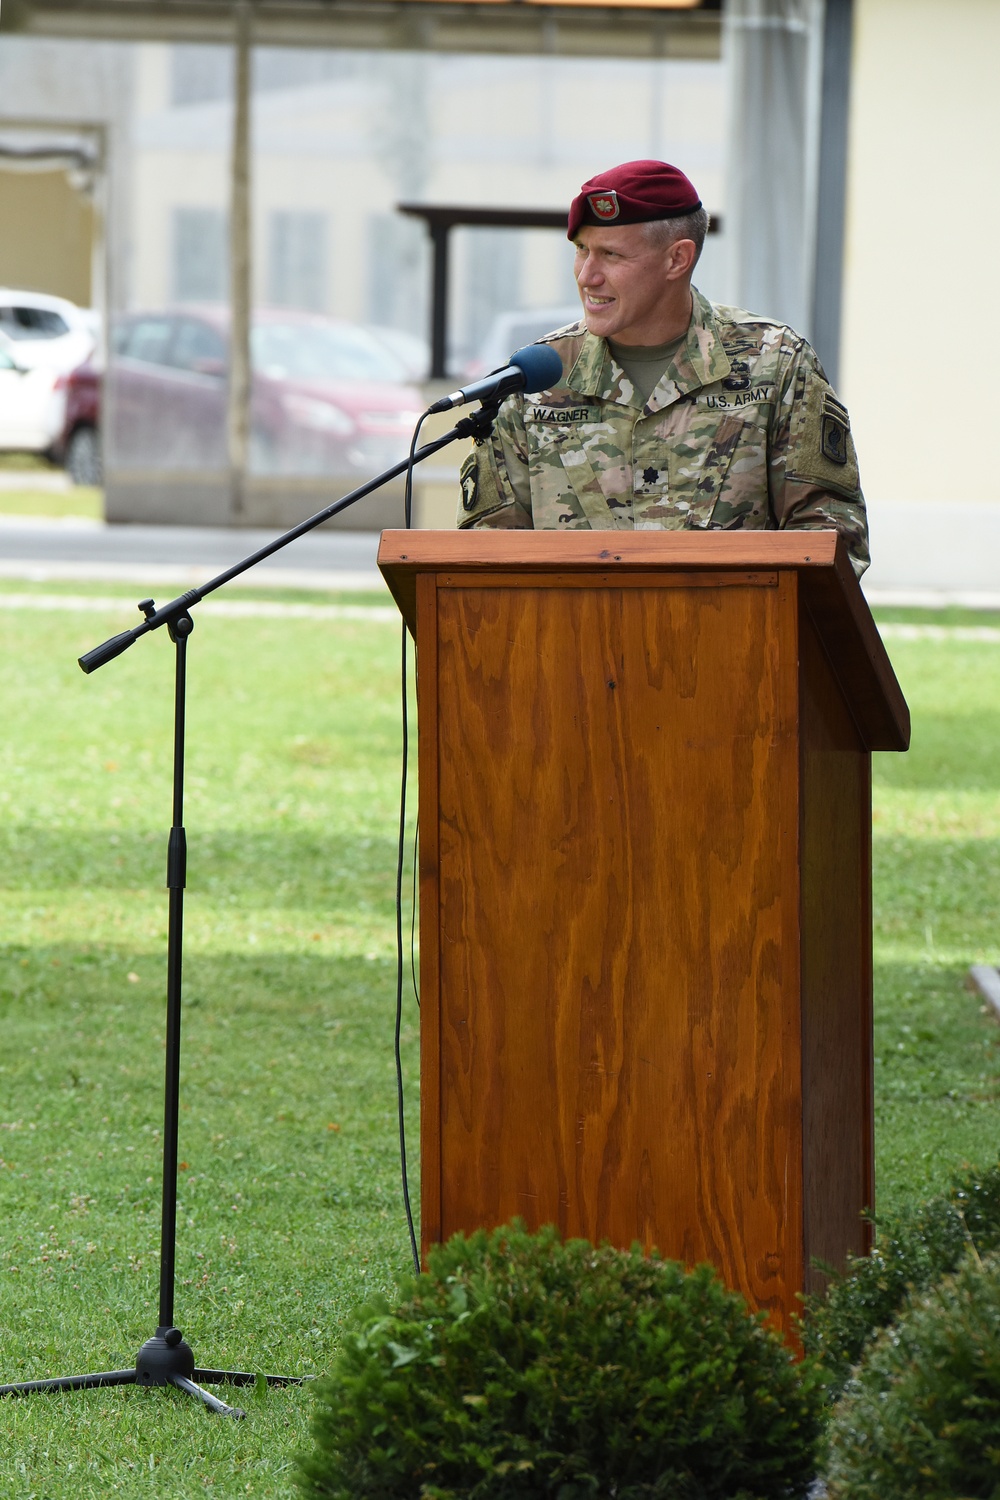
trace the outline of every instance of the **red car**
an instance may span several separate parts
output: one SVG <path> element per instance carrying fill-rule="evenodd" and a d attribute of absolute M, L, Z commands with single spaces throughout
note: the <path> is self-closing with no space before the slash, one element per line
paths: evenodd
<path fill-rule="evenodd" d="M 417 389 L 407 383 L 401 362 L 363 327 L 315 315 L 282 310 L 261 310 L 255 314 L 251 334 L 252 365 L 250 471 L 262 475 L 340 475 L 369 477 L 404 457 L 423 402 Z M 67 377 L 67 417 L 61 448 L 74 482 L 92 482 L 98 472 L 102 404 L 107 407 L 105 439 L 108 463 L 120 470 L 219 472 L 227 468 L 227 316 L 215 308 L 183 308 L 122 316 L 112 327 L 110 375 L 103 378 L 91 361 Z M 106 381 L 108 400 L 102 403 L 101 387 Z"/>
<path fill-rule="evenodd" d="M 101 445 L 99 430 L 100 420 L 101 373 L 92 358 L 67 374 L 59 377 L 58 387 L 65 391 L 65 409 L 62 433 L 52 452 L 53 458 L 65 467 L 73 483 L 77 485 L 100 485 L 103 479 Z"/>

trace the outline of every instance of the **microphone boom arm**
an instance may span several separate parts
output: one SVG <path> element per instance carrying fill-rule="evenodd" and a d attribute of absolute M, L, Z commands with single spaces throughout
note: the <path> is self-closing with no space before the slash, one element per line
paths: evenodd
<path fill-rule="evenodd" d="M 78 664 L 84 672 L 89 674 L 121 654 L 146 634 L 164 625 L 170 626 L 193 606 L 222 586 L 407 470 L 411 463 L 409 456 L 303 521 L 224 571 L 205 584 L 188 591 L 160 608 L 154 608 L 149 600 L 139 605 L 145 615 L 144 621 L 132 629 L 112 637 L 78 658 Z M 460 438 L 470 437 L 479 440 L 488 435 L 496 418 L 502 398 L 495 397 L 483 403 L 480 409 L 461 418 L 447 433 L 418 449 L 411 458 L 414 465 L 433 455 Z"/>

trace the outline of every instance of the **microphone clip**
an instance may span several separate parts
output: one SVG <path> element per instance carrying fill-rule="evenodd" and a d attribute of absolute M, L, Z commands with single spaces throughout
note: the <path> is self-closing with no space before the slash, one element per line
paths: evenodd
<path fill-rule="evenodd" d="M 489 436 L 502 403 L 502 397 L 494 397 L 483 401 L 479 409 L 459 419 L 455 425 L 454 430 L 456 437 L 472 437 L 478 444 Z"/>

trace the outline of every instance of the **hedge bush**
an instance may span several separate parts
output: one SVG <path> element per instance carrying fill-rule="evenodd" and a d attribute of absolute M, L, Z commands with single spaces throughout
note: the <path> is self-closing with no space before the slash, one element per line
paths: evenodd
<path fill-rule="evenodd" d="M 805 1349 L 819 1360 L 829 1379 L 831 1396 L 839 1395 L 870 1340 L 896 1317 L 911 1291 L 925 1289 L 956 1269 L 971 1247 L 982 1256 L 1000 1248 L 1000 1165 L 984 1171 L 970 1170 L 955 1178 L 947 1191 L 906 1212 L 880 1222 L 877 1242 L 870 1256 L 851 1261 L 843 1278 L 833 1280 L 825 1299 L 808 1298 L 802 1334 Z"/>
<path fill-rule="evenodd" d="M 993 1257 L 983 1264 L 972 1255 L 954 1276 L 911 1298 L 896 1323 L 884 1331 L 870 1347 L 831 1418 L 826 1479 L 830 1500 L 950 1500 L 956 1497 L 995 1497 L 1000 1495 L 1000 1261 Z"/>
<path fill-rule="evenodd" d="M 689 1273 L 676 1263 L 560 1239 L 552 1228 L 532 1235 L 518 1225 L 451 1241 L 430 1253 L 428 1273 L 410 1280 L 398 1307 L 377 1299 L 361 1309 L 328 1377 L 319 1383 L 313 1453 L 302 1464 L 300 1487 L 311 1500 L 407 1497 L 411 1500 L 500 1500 L 516 1496 L 683 1500 L 758 1500 L 805 1495 L 813 1473 L 824 1399 L 817 1378 L 795 1366 L 785 1345 L 703 1266 Z"/>

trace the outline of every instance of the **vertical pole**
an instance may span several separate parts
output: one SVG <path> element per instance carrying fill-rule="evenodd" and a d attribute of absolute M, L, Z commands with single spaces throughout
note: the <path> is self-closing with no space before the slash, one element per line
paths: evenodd
<path fill-rule="evenodd" d="M 816 244 L 812 317 L 812 339 L 832 383 L 837 384 L 839 372 L 844 245 L 846 211 L 847 167 L 853 8 L 852 0 L 825 0 L 819 146 Z"/>
<path fill-rule="evenodd" d="M 250 343 L 251 297 L 251 174 L 250 101 L 252 33 L 250 0 L 235 0 L 235 78 L 230 193 L 229 233 L 231 326 L 228 401 L 228 451 L 230 482 L 230 517 L 236 525 L 244 519 L 250 430 L 251 380 Z"/>
<path fill-rule="evenodd" d="M 449 256 L 449 239 L 450 225 L 432 222 L 429 226 L 432 240 L 433 250 L 431 329 L 432 358 L 430 375 L 434 379 L 444 379 L 447 373 L 446 366 L 447 353 L 446 340 L 448 302 Z"/>
<path fill-rule="evenodd" d="M 105 372 L 101 394 L 102 417 L 97 430 L 98 458 L 102 486 L 107 484 L 107 456 L 110 445 L 108 435 L 113 426 L 113 380 L 111 376 L 111 322 L 114 296 L 117 289 L 114 283 L 114 262 L 110 239 L 115 230 L 113 211 L 116 207 L 113 192 L 114 177 L 111 168 L 108 125 L 95 126 L 95 135 L 98 145 L 98 159 L 95 170 L 96 182 L 94 201 L 99 242 L 95 244 L 92 278 L 93 289 L 92 304 L 100 316 L 100 329 L 97 348 L 99 360 Z"/>
<path fill-rule="evenodd" d="M 159 1320 L 160 1329 L 173 1327 L 176 1233 L 183 936 L 183 903 L 186 880 L 186 838 L 183 820 L 184 757 L 187 638 L 194 626 L 189 615 L 181 615 L 169 629 L 175 645 L 175 692 L 173 770 L 173 814 L 168 846 L 167 869 L 168 901 L 167 1017 L 165 1047 L 165 1076 Z"/>
<path fill-rule="evenodd" d="M 746 308 L 780 319 L 808 336 L 811 310 L 813 169 L 810 154 L 816 135 L 812 114 L 817 81 L 814 60 L 820 32 L 823 0 L 728 0 L 723 13 L 723 43 L 729 98 L 728 151 L 725 229 L 731 263 L 727 298 Z"/>

